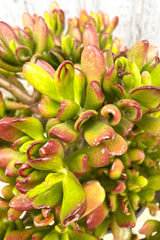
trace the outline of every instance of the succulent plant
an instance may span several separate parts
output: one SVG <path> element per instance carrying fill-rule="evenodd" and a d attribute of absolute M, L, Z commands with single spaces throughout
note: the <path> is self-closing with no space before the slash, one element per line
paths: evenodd
<path fill-rule="evenodd" d="M 160 66 L 157 48 L 149 44 L 147 40 L 138 41 L 129 49 L 123 46 L 123 41 L 117 38 L 113 39 L 111 34 L 118 22 L 117 16 L 111 22 L 108 16 L 100 11 L 89 15 L 85 10 L 81 10 L 78 18 L 68 19 L 68 29 L 64 35 L 64 13 L 56 2 L 52 2 L 49 11 L 45 13 L 43 18 L 35 14 L 24 13 L 23 18 L 24 30 L 17 27 L 13 28 L 4 22 L 0 22 L 0 86 L 12 94 L 10 98 L 4 98 L 0 93 L 0 181 L 7 183 L 2 189 L 0 203 L 0 239 L 12 240 L 17 239 L 47 240 L 51 239 L 70 240 L 91 240 L 102 239 L 109 229 L 112 233 L 115 239 L 122 240 L 138 239 L 137 235 L 132 232 L 132 228 L 136 225 L 137 210 L 148 207 L 152 216 L 160 209 L 155 200 L 155 193 L 160 190 L 160 86 L 159 78 L 160 74 Z M 160 222 L 153 220 L 148 220 L 139 232 L 145 234 L 147 239 L 158 239 L 160 234 Z M 30 95 L 28 88 L 24 87 L 24 81 L 33 87 L 33 93 Z"/>

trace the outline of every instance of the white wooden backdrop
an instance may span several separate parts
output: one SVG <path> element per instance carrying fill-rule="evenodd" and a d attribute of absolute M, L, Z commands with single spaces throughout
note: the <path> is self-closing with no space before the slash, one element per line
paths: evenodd
<path fill-rule="evenodd" d="M 88 12 L 92 11 L 97 12 L 97 10 L 101 10 L 109 14 L 110 18 L 115 16 L 119 16 L 119 25 L 116 30 L 114 34 L 116 36 L 124 39 L 125 43 L 128 47 L 132 45 L 135 41 L 143 39 L 147 39 L 151 43 L 155 45 L 160 49 L 160 26 L 159 28 L 160 20 L 160 0 L 57 0 L 61 7 L 66 13 L 66 18 L 71 17 L 77 16 L 81 8 L 85 8 Z M 49 5 L 52 0 L 0 0 L 0 20 L 5 21 L 13 26 L 17 25 L 21 26 L 21 17 L 23 12 L 27 11 L 31 13 L 37 12 L 39 15 L 43 15 L 44 11 L 48 10 Z"/>

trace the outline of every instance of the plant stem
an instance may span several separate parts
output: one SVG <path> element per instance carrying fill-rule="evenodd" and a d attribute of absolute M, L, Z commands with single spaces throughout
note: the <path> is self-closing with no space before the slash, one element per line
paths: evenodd
<path fill-rule="evenodd" d="M 11 93 L 21 102 L 25 104 L 29 104 L 28 105 L 32 104 L 36 102 L 40 99 L 40 93 L 36 90 L 34 88 L 33 94 L 31 96 L 27 93 L 21 88 L 20 88 L 7 80 L 6 78 L 1 75 L 0 76 L 0 87 L 4 88 L 5 89 Z"/>

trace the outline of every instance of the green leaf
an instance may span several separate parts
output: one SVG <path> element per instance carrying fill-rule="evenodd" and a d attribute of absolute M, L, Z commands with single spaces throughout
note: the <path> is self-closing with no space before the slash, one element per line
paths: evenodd
<path fill-rule="evenodd" d="M 157 56 L 152 57 L 148 59 L 148 58 L 147 56 L 148 61 L 144 64 L 141 70 L 141 74 L 142 73 L 146 71 L 150 73 L 151 73 L 156 66 L 157 65 L 159 64 L 159 59 L 158 61 L 159 57 L 158 59 L 158 53 Z"/>
<path fill-rule="evenodd" d="M 60 64 L 64 62 L 66 58 L 67 59 L 68 58 L 66 53 L 59 48 L 60 47 L 54 46 L 56 47 L 51 47 L 51 49 L 47 54 L 48 61 L 49 61 L 52 66 L 56 69 L 58 68 Z"/>
<path fill-rule="evenodd" d="M 107 197 L 108 197 L 110 207 L 111 211 L 111 212 L 115 212 L 117 210 L 119 202 L 118 194 L 115 194 L 109 193 Z M 115 186 L 111 186 L 113 190 L 113 188 Z M 111 190 L 110 188 L 109 191 Z"/>
<path fill-rule="evenodd" d="M 27 198 L 27 195 L 21 193 L 17 193 L 19 194 L 15 195 L 9 203 L 9 206 L 14 209 L 18 211 L 27 211 L 33 209 L 33 199 L 31 198 Z"/>
<path fill-rule="evenodd" d="M 87 170 L 87 160 L 88 158 L 86 154 L 82 153 L 78 152 L 80 151 L 76 151 L 68 155 L 66 159 L 65 158 L 65 162 L 68 168 L 73 172 L 86 172 Z"/>
<path fill-rule="evenodd" d="M 66 175 L 62 172 L 59 172 L 55 173 L 50 173 L 46 176 L 45 181 L 46 184 L 50 186 L 59 182 L 63 181 L 63 180 L 65 176 Z"/>
<path fill-rule="evenodd" d="M 143 86 L 150 85 L 151 85 L 151 76 L 149 72 L 147 71 L 143 71 L 141 75 L 141 81 Z"/>
<path fill-rule="evenodd" d="M 38 109 L 40 113 L 41 113 L 43 117 L 48 118 L 52 118 L 57 116 L 58 111 L 60 108 L 60 103 L 58 103 L 55 101 L 54 101 L 46 96 L 43 96 L 45 97 L 41 99 L 38 104 Z"/>
<path fill-rule="evenodd" d="M 84 191 L 85 190 L 87 202 L 87 208 L 83 216 L 83 217 L 87 215 L 93 211 L 103 203 L 105 199 L 106 195 L 105 190 L 101 185 L 99 181 L 95 180 L 91 180 L 86 182 L 83 184 Z"/>
<path fill-rule="evenodd" d="M 5 233 L 7 226 L 8 228 L 7 224 L 8 223 L 6 223 L 1 220 L 0 223 L 0 236 L 2 236 L 2 240 Z"/>
<path fill-rule="evenodd" d="M 23 118 L 17 119 L 12 122 L 12 126 L 20 130 L 29 136 L 36 140 L 40 139 L 44 139 L 44 132 L 43 127 L 40 121 L 37 119 L 33 117 L 27 117 Z"/>
<path fill-rule="evenodd" d="M 74 101 L 79 105 L 81 104 L 83 96 L 83 94 L 85 87 L 85 78 L 84 74 L 80 69 L 76 68 L 75 69 L 74 80 L 73 80 L 74 96 Z"/>
<path fill-rule="evenodd" d="M 62 233 L 60 240 L 70 240 L 68 233 L 66 232 L 67 233 Z"/>
<path fill-rule="evenodd" d="M 46 124 L 46 132 L 48 137 L 48 133 L 50 129 L 54 126 L 61 123 L 60 122 L 57 118 L 52 118 L 48 120 Z"/>
<path fill-rule="evenodd" d="M 12 231 L 7 235 L 7 239 L 15 239 L 19 240 L 17 239 L 24 240 L 25 240 L 31 237 L 31 236 L 34 231 L 34 229 L 32 228 L 28 229 L 22 230 L 16 230 Z"/>
<path fill-rule="evenodd" d="M 108 123 L 112 126 L 116 125 L 120 122 L 121 118 L 121 113 L 119 109 L 116 105 L 112 104 L 108 104 L 104 105 L 101 109 L 101 115 L 106 118 Z"/>
<path fill-rule="evenodd" d="M 109 68 L 114 65 L 114 60 L 113 55 L 111 50 L 105 50 L 104 53 L 105 60 L 108 67 Z"/>
<path fill-rule="evenodd" d="M 75 231 L 76 230 L 71 230 L 69 229 L 68 231 L 70 239 L 71 240 L 96 240 L 98 239 L 94 236 L 90 234 L 86 233 L 84 233 L 80 234 Z"/>
<path fill-rule="evenodd" d="M 141 41 L 137 41 L 127 52 L 127 58 L 130 59 L 134 60 L 139 69 L 141 69 L 142 66 L 145 60 L 145 58 L 147 54 L 149 46 L 149 42 L 147 40 L 143 40 Z"/>
<path fill-rule="evenodd" d="M 89 82 L 87 87 L 86 94 L 86 98 L 84 106 L 85 109 L 90 109 L 97 110 L 102 104 L 105 98 L 104 93 L 103 95 L 101 87 L 98 81 L 95 81 L 93 80 Z"/>
<path fill-rule="evenodd" d="M 128 92 L 129 92 L 132 88 L 133 90 L 135 85 L 133 76 L 130 74 L 126 75 L 124 75 L 122 79 L 122 81 L 125 87 L 127 93 Z"/>
<path fill-rule="evenodd" d="M 76 121 L 74 125 L 74 129 L 77 131 L 79 131 L 85 122 L 87 122 L 90 118 L 95 117 L 97 116 L 97 112 L 94 110 L 87 110 L 83 112 L 82 111 L 79 117 Z"/>
<path fill-rule="evenodd" d="M 28 62 L 23 65 L 23 72 L 24 76 L 31 85 L 41 93 L 48 96 L 52 99 L 58 102 L 62 99 L 57 89 L 56 90 L 54 79 L 43 69 L 37 65 L 31 62 Z"/>
<path fill-rule="evenodd" d="M 43 18 L 39 16 L 36 20 L 35 23 L 35 29 L 33 33 L 33 37 L 36 44 L 35 54 L 36 53 L 43 53 L 43 52 L 45 49 L 47 44 L 49 31 L 47 26 Z"/>
<path fill-rule="evenodd" d="M 55 184 L 48 189 L 39 194 L 38 195 L 34 200 L 33 203 L 34 208 L 38 209 L 45 208 L 52 208 L 56 206 L 61 202 L 62 196 L 62 187 L 61 183 L 57 183 Z"/>
<path fill-rule="evenodd" d="M 160 189 L 160 183 L 159 178 L 160 180 L 160 174 L 156 174 L 158 175 L 149 176 L 148 179 L 148 184 L 144 189 L 152 188 L 154 191 L 159 191 Z"/>
<path fill-rule="evenodd" d="M 112 179 L 119 179 L 121 176 L 124 169 L 124 165 L 122 161 L 118 158 L 115 158 L 111 166 L 109 173 L 109 177 Z"/>
<path fill-rule="evenodd" d="M 55 85 L 60 94 L 63 98 L 63 99 L 67 99 L 74 100 L 73 84 L 74 74 L 74 67 L 72 63 L 73 62 L 68 61 L 64 61 L 58 68 L 55 73 Z"/>
<path fill-rule="evenodd" d="M 55 71 L 53 67 L 47 62 L 42 59 L 37 59 L 39 60 L 35 59 L 36 65 L 40 66 L 42 68 L 48 73 L 50 74 L 53 79 L 54 77 Z M 37 54 L 37 58 L 39 56 L 40 58 L 40 55 Z"/>
<path fill-rule="evenodd" d="M 40 170 L 44 170 L 57 171 L 62 169 L 63 167 L 63 161 L 61 157 L 57 154 L 56 154 L 52 156 L 41 157 L 36 159 L 32 159 L 28 157 L 28 160 L 31 166 L 36 169 Z"/>
<path fill-rule="evenodd" d="M 144 201 L 144 199 L 139 197 L 138 193 L 136 193 L 132 191 L 131 190 L 128 194 L 128 197 L 130 202 L 133 209 L 134 211 L 135 209 L 135 211 L 139 209 L 139 204 L 141 199 L 143 199 Z"/>
<path fill-rule="evenodd" d="M 117 104 L 117 105 L 119 108 L 121 112 L 128 120 L 133 121 L 137 121 L 141 119 L 143 112 L 142 114 L 142 110 L 140 104 L 134 100 L 130 99 L 121 99 Z"/>
<path fill-rule="evenodd" d="M 104 51 L 112 49 L 112 53 L 113 51 L 113 46 L 112 48 L 113 44 L 112 46 L 113 36 L 111 35 L 105 34 L 103 31 L 101 35 L 99 35 L 100 48 L 103 52 Z"/>
<path fill-rule="evenodd" d="M 4 118 L 0 120 L 0 138 L 1 138 L 7 141 L 11 142 L 15 142 L 16 140 L 24 135 L 22 131 L 18 129 L 13 126 L 12 125 L 13 122 L 19 120 L 16 118 Z"/>
<path fill-rule="evenodd" d="M 58 154 L 61 158 L 64 158 L 64 150 L 62 145 L 58 140 L 54 139 L 50 139 L 39 149 L 39 153 L 41 157 L 46 157 L 52 155 Z"/>
<path fill-rule="evenodd" d="M 7 63 L 1 59 L 0 60 L 0 68 L 1 68 L 10 72 L 21 72 L 22 70 L 22 66 L 17 66 L 11 65 Z"/>
<path fill-rule="evenodd" d="M 137 88 L 135 87 L 140 87 L 141 85 L 141 77 L 140 72 L 135 62 L 131 60 L 129 61 L 128 62 L 128 66 L 126 67 L 126 71 L 129 71 L 131 73 L 134 80 L 134 87 Z"/>
<path fill-rule="evenodd" d="M 130 228 L 125 227 L 123 228 L 118 226 L 118 224 L 117 224 L 115 216 L 114 217 L 111 223 L 111 228 L 114 238 L 120 240 L 131 240 L 132 232 Z"/>
<path fill-rule="evenodd" d="M 0 49 L 1 55 L 1 59 L 5 62 L 10 64 L 14 66 L 15 65 L 17 65 L 17 61 L 18 62 L 16 58 L 16 57 L 12 51 L 9 47 L 10 46 L 8 46 L 1 44 Z"/>
<path fill-rule="evenodd" d="M 27 151 L 27 157 L 30 165 L 34 168 L 40 170 L 49 170 L 54 172 L 55 171 L 63 169 L 63 162 L 62 157 L 63 153 L 63 149 L 60 143 L 58 141 L 58 145 L 56 146 L 56 150 L 54 153 L 53 145 L 51 145 L 55 142 L 56 144 L 56 140 L 54 139 L 50 139 L 44 146 L 43 143 L 39 141 L 35 142 L 32 144 L 30 146 Z M 44 152 L 44 156 L 43 154 Z"/>
<path fill-rule="evenodd" d="M 160 226 L 160 222 L 158 220 L 154 219 L 150 219 L 146 221 L 140 230 L 140 234 L 145 234 L 147 237 L 147 239 L 156 240 L 156 239 L 158 240 L 160 235 L 158 234 L 160 234 L 159 230 Z M 155 233 L 156 233 L 157 231 L 158 235 L 156 234 L 152 234 Z"/>
<path fill-rule="evenodd" d="M 32 56 L 32 52 L 31 51 L 28 47 L 24 46 L 18 46 L 15 51 L 16 56 L 19 61 L 23 63 L 24 63 L 30 60 L 31 56 Z"/>
<path fill-rule="evenodd" d="M 35 44 L 35 43 L 32 38 L 30 38 L 28 34 L 26 32 L 19 28 L 17 31 L 18 31 L 18 34 L 19 40 L 21 44 L 26 46 L 27 47 L 33 52 L 33 51 Z"/>
<path fill-rule="evenodd" d="M 93 229 L 97 227 L 98 227 L 99 223 L 100 225 L 106 217 L 107 216 L 109 216 L 110 209 L 108 205 L 104 202 L 103 203 L 90 213 L 86 216 L 85 221 L 86 225 L 88 229 Z"/>
<path fill-rule="evenodd" d="M 50 12 L 45 12 L 43 17 L 46 23 L 48 28 L 51 30 L 52 30 L 51 17 L 49 13 Z"/>
<path fill-rule="evenodd" d="M 127 182 L 127 186 L 129 191 L 138 192 L 148 184 L 148 181 L 145 177 L 141 176 L 135 177 L 137 176 L 134 177 Z"/>
<path fill-rule="evenodd" d="M 48 185 L 44 182 L 42 182 L 42 183 L 29 190 L 27 193 L 27 196 L 30 198 L 35 197 L 35 196 L 40 194 L 47 190 L 47 189 L 51 187 L 52 186 Z"/>
<path fill-rule="evenodd" d="M 83 43 L 84 47 L 88 46 L 89 45 L 93 45 L 97 47 L 99 47 L 99 42 L 96 30 L 92 24 L 90 23 L 88 23 L 85 27 L 83 34 Z"/>
<path fill-rule="evenodd" d="M 94 229 L 94 234 L 98 239 L 102 239 L 106 234 L 108 229 L 109 222 L 109 218 L 105 218 L 105 220 Z"/>
<path fill-rule="evenodd" d="M 35 140 L 29 140 L 31 141 L 27 141 L 20 146 L 19 148 L 19 152 L 22 153 L 26 153 L 27 151 L 27 150 L 32 143 L 34 143 Z"/>
<path fill-rule="evenodd" d="M 64 121 L 69 120 L 75 117 L 79 111 L 80 109 L 78 105 L 74 102 L 68 99 L 65 99 L 61 101 L 61 106 L 58 112 L 57 117 L 59 121 Z"/>
<path fill-rule="evenodd" d="M 46 235 L 43 239 L 44 240 L 49 240 L 54 239 L 55 240 L 59 240 L 60 235 L 57 231 L 53 229 L 53 230 Z"/>
<path fill-rule="evenodd" d="M 124 86 L 123 88 L 122 85 L 116 83 L 112 83 L 110 87 L 110 91 L 111 89 L 110 94 L 112 95 L 111 100 L 112 98 L 111 102 L 115 102 L 119 100 L 120 99 L 124 98 L 126 94 L 126 90 L 125 92 Z"/>
<path fill-rule="evenodd" d="M 18 39 L 12 27 L 6 23 L 1 21 L 0 24 L 0 38 L 4 44 L 5 42 L 6 46 L 7 44 L 8 46 L 13 39 L 15 43 L 16 41 L 17 43 Z"/>
<path fill-rule="evenodd" d="M 19 153 L 19 156 L 13 158 L 8 164 L 5 170 L 5 172 L 6 176 L 11 177 L 19 176 L 18 175 L 18 170 L 15 166 L 16 162 L 20 162 L 18 163 L 22 164 L 26 161 L 26 157 L 25 154 L 20 154 L 22 153 L 16 152 Z"/>
<path fill-rule="evenodd" d="M 134 125 L 134 124 L 122 115 L 121 118 L 120 122 L 115 126 L 114 125 L 114 130 L 119 134 L 122 136 L 125 136 L 129 134 L 129 133 L 132 129 Z"/>
<path fill-rule="evenodd" d="M 128 228 L 133 228 L 136 224 L 136 217 L 134 212 L 130 204 L 126 207 L 128 207 L 128 211 L 126 214 L 124 211 L 121 206 L 122 205 L 119 205 L 117 210 L 116 213 L 116 219 L 117 223 L 119 226 L 120 227 L 125 228 L 123 227 Z"/>
<path fill-rule="evenodd" d="M 113 156 L 118 156 L 122 155 L 127 151 L 128 147 L 127 143 L 123 137 L 117 133 L 116 133 L 115 137 L 113 139 L 109 139 L 105 141 L 105 143 L 107 147 L 109 154 Z"/>
<path fill-rule="evenodd" d="M 110 34 L 111 32 L 112 34 L 112 32 L 116 27 L 119 21 L 119 19 L 116 15 L 110 22 L 108 28 L 107 26 L 106 32 Z"/>
<path fill-rule="evenodd" d="M 143 189 L 139 192 L 138 193 L 138 197 L 139 195 L 140 199 L 142 199 L 147 202 L 152 202 L 153 201 L 155 196 L 155 192 L 153 188 L 147 188 L 149 189 L 145 188 L 147 189 Z"/>
<path fill-rule="evenodd" d="M 131 148 L 133 149 L 129 149 L 127 153 L 131 161 L 134 162 L 136 161 L 136 163 L 142 163 L 143 162 L 145 158 L 145 154 L 143 150 L 141 149 L 135 148 Z"/>
<path fill-rule="evenodd" d="M 144 115 L 140 120 L 135 123 L 138 127 L 148 133 L 149 133 L 154 136 L 160 136 L 160 119 L 158 118 L 147 115 Z"/>
<path fill-rule="evenodd" d="M 67 121 L 63 123 L 58 124 L 52 127 L 49 131 L 50 138 L 51 137 L 55 137 L 55 136 L 66 143 L 70 143 L 74 142 L 77 138 L 78 136 L 78 132 L 74 130 L 74 122 L 70 120 L 71 121 Z"/>
<path fill-rule="evenodd" d="M 56 36 L 60 36 L 61 33 L 64 29 L 64 13 L 60 8 L 59 10 L 59 5 L 57 8 L 57 6 L 51 9 L 50 10 L 51 17 L 52 31 Z M 54 6 L 54 1 L 53 4 Z"/>
<path fill-rule="evenodd" d="M 84 213 L 86 209 L 86 195 L 84 190 L 80 184 L 77 179 L 71 172 L 67 172 L 65 177 L 62 183 L 63 189 L 63 195 L 62 206 L 60 212 L 60 218 L 61 224 L 65 227 L 67 227 L 70 223 L 79 219 Z"/>
<path fill-rule="evenodd" d="M 160 102 L 160 88 L 153 86 L 144 86 L 137 88 L 131 91 L 130 96 L 137 101 L 142 105 L 150 109 L 153 109 L 158 107 Z"/>
<path fill-rule="evenodd" d="M 12 177 L 11 179 L 11 177 L 7 177 L 5 174 L 5 170 L 4 169 L 0 169 L 0 181 L 1 181 L 5 183 L 9 183 L 15 185 L 16 181 L 16 179 Z"/>
<path fill-rule="evenodd" d="M 7 165 L 12 161 L 14 161 L 14 160 L 19 158 L 21 155 L 18 151 L 13 150 L 10 148 L 1 148 L 0 151 L 0 169 L 6 169 Z"/>
<path fill-rule="evenodd" d="M 15 230 L 15 223 L 14 222 L 10 222 L 8 226 L 7 225 L 7 229 L 3 238 L 3 240 L 7 240 L 7 238 L 8 234 L 14 230 Z M 1 225 L 0 228 L 1 230 L 0 231 L 3 231 Z M 0 237 L 2 235 L 0 232 Z M 8 224 L 6 223 L 5 223 L 6 225 Z M 9 218 L 9 217 L 8 216 L 8 218 Z"/>
<path fill-rule="evenodd" d="M 28 136 L 24 135 L 26 136 L 23 136 L 17 139 L 12 145 L 12 149 L 18 151 L 23 144 L 31 140 L 32 140 L 32 138 Z"/>
<path fill-rule="evenodd" d="M 85 47 L 82 53 L 81 60 L 82 69 L 86 76 L 87 80 L 88 83 L 93 80 L 98 81 L 100 84 L 101 86 L 102 80 L 106 71 L 106 67 L 105 60 L 104 56 L 100 49 L 93 45 L 88 45 L 90 46 Z"/>
<path fill-rule="evenodd" d="M 84 146 L 84 152 L 87 154 L 88 158 L 87 162 L 88 166 L 96 168 L 99 167 L 103 167 L 109 164 L 110 159 L 109 157 L 109 153 L 105 143 L 103 142 L 97 146 L 92 147 L 88 146 L 85 148 Z M 82 147 L 81 151 L 83 149 Z"/>
<path fill-rule="evenodd" d="M 160 76 L 160 64 L 158 64 L 153 70 L 151 73 L 151 82 L 153 86 L 160 87 L 160 80 L 159 82 Z"/>
<path fill-rule="evenodd" d="M 116 83 L 118 82 L 117 71 L 116 67 L 113 64 L 107 71 L 104 76 L 103 85 L 103 89 L 105 93 L 105 96 L 108 101 L 109 98 L 109 100 L 113 98 L 114 95 L 113 95 L 111 87 L 111 84 Z"/>
<path fill-rule="evenodd" d="M 65 35 L 64 37 L 64 34 L 61 38 L 61 44 L 62 50 L 66 52 L 68 56 L 71 56 L 73 51 L 74 43 L 74 42 L 73 38 L 69 35 Z"/>
<path fill-rule="evenodd" d="M 84 135 L 85 139 L 90 146 L 96 146 L 98 145 L 105 140 L 114 138 L 115 137 L 115 133 L 112 127 L 111 127 L 103 122 L 100 121 L 96 119 L 92 119 L 86 123 L 84 127 Z"/>
<path fill-rule="evenodd" d="M 0 117 L 1 119 L 4 115 L 5 111 L 5 104 L 3 100 L 3 98 L 1 92 L 0 93 Z"/>

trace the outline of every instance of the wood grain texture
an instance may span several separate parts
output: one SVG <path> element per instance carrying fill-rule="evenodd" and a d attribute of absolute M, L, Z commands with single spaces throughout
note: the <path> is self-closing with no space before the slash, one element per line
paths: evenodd
<path fill-rule="evenodd" d="M 93 11 L 94 12 L 101 10 L 109 14 L 110 18 L 112 18 L 117 15 L 119 18 L 119 24 L 114 34 L 114 35 L 124 39 L 127 46 L 131 46 L 135 41 L 143 39 L 148 39 L 150 43 L 155 44 L 160 50 L 160 33 L 159 29 L 160 15 L 160 0 L 68 0 L 70 1 L 62 0 L 57 0 L 61 7 L 65 12 L 67 20 L 70 17 L 78 16 L 80 9 L 85 8 L 89 12 Z M 17 25 L 21 26 L 21 17 L 23 12 L 26 11 L 30 12 L 31 14 L 35 12 L 39 14 L 39 15 L 43 15 L 44 11 L 48 10 L 51 0 L 0 0 L 0 20 L 8 23 L 12 25 L 12 26 Z"/>

